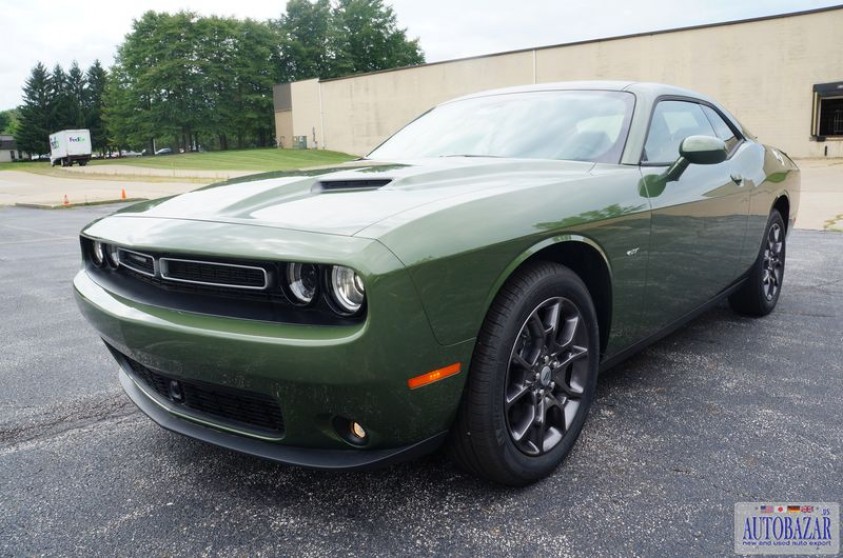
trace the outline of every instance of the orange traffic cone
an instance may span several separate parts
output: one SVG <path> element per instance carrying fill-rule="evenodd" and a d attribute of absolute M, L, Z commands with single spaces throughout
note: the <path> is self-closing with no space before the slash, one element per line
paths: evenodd
<path fill-rule="evenodd" d="M 121 191 L 121 199 L 126 201 L 127 197 L 125 188 L 122 188 Z"/>
<path fill-rule="evenodd" d="M 66 205 L 70 205 L 70 203 L 67 195 L 65 193 L 63 201 L 63 205 L 68 206 Z"/>

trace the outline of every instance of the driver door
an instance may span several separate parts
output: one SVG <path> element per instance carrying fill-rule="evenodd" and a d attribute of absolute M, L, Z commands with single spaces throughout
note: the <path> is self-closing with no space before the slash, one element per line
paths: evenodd
<path fill-rule="evenodd" d="M 647 323 L 654 330 L 660 329 L 685 316 L 726 288 L 735 279 L 748 216 L 749 196 L 743 178 L 734 172 L 734 158 L 741 146 L 734 144 L 728 160 L 717 164 L 701 165 L 690 164 L 678 180 L 660 180 L 661 175 L 679 156 L 679 145 L 690 135 L 718 136 L 706 111 L 713 108 L 690 100 L 670 99 L 659 101 L 654 109 L 641 165 L 643 179 L 652 208 L 651 237 L 646 285 Z"/>

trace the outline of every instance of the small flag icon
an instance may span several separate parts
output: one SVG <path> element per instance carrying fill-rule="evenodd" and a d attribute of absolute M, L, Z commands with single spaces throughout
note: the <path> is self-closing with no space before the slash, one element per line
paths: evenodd
<path fill-rule="evenodd" d="M 801 512 L 804 513 L 813 513 L 814 511 L 814 506 L 807 505 L 805 506 L 801 506 Z"/>
<path fill-rule="evenodd" d="M 781 506 L 775 506 L 775 512 L 778 513 L 785 513 L 787 510 L 788 509 L 784 506 L 779 505 Z"/>
<path fill-rule="evenodd" d="M 760 511 L 762 514 L 766 514 L 773 513 L 773 506 L 769 505 L 761 505 L 760 507 Z"/>
<path fill-rule="evenodd" d="M 800 506 L 798 505 L 789 505 L 787 508 L 788 513 L 800 513 Z"/>

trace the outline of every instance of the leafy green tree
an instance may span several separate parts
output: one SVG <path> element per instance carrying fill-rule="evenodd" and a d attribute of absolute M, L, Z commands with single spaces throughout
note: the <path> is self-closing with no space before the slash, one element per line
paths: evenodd
<path fill-rule="evenodd" d="M 0 133 L 4 134 L 8 133 L 8 129 L 10 128 L 11 124 L 11 116 L 8 111 L 2 111 L 0 114 Z"/>
<path fill-rule="evenodd" d="M 333 53 L 334 59 L 330 75 L 320 77 L 333 77 L 420 64 L 424 62 L 424 56 L 417 39 L 411 40 L 407 39 L 406 30 L 398 28 L 396 15 L 391 7 L 384 4 L 382 0 L 338 0 L 332 14 L 333 26 L 331 49 Z"/>
<path fill-rule="evenodd" d="M 236 32 L 238 21 L 230 19 L 212 17 L 199 19 L 196 23 L 196 46 L 197 58 L 200 62 L 199 70 L 201 75 L 202 105 L 203 118 L 198 122 L 193 138 L 193 147 L 201 146 L 200 134 L 207 139 L 215 138 L 220 148 L 227 149 L 230 136 L 235 132 L 231 122 L 236 116 L 233 105 L 240 70 L 238 66 Z"/>
<path fill-rule="evenodd" d="M 406 30 L 398 27 L 395 12 L 381 0 L 335 0 L 333 5 L 327 0 L 290 0 L 282 17 L 272 24 L 278 38 L 280 73 L 280 81 L 294 81 L 318 77 L 329 78 L 419 64 L 425 61 L 417 40 L 407 39 Z"/>
<path fill-rule="evenodd" d="M 180 12 L 173 15 L 149 11 L 133 23 L 133 29 L 119 49 L 115 67 L 119 67 L 129 97 L 140 113 L 131 114 L 141 130 L 157 140 L 156 148 L 166 145 L 188 149 L 195 143 L 195 134 L 208 128 L 212 105 L 208 98 L 206 64 L 199 55 L 200 48 L 198 16 L 190 12 Z"/>
<path fill-rule="evenodd" d="M 103 106 L 101 114 L 108 139 L 108 145 L 120 148 L 136 148 L 149 145 L 150 150 L 154 133 L 145 117 L 146 111 L 145 100 L 138 96 L 132 88 L 132 83 L 123 67 L 117 63 L 107 77 L 103 97 Z"/>
<path fill-rule="evenodd" d="M 41 154 L 49 152 L 49 134 L 55 131 L 53 127 L 51 99 L 53 86 L 47 68 L 39 61 L 33 69 L 23 88 L 23 105 L 19 108 L 20 116 L 19 123 L 15 132 L 15 137 L 20 150 L 32 154 Z"/>
<path fill-rule="evenodd" d="M 235 38 L 235 63 L 238 69 L 235 82 L 236 91 L 231 103 L 226 108 L 229 125 L 234 130 L 238 148 L 254 146 L 264 147 L 272 144 L 274 132 L 272 89 L 274 84 L 280 80 L 275 66 L 272 62 L 276 47 L 275 36 L 267 25 L 249 20 L 238 23 Z"/>
<path fill-rule="evenodd" d="M 289 0 L 286 13 L 276 22 L 240 21 L 232 18 L 204 17 L 185 11 L 172 14 L 149 11 L 133 22 L 132 30 L 120 47 L 108 77 L 98 80 L 88 72 L 83 98 L 92 103 L 96 90 L 102 91 L 103 107 L 101 114 L 109 140 L 120 147 L 169 147 L 193 150 L 200 146 L 221 148 L 271 145 L 273 140 L 272 91 L 273 83 L 317 77 L 330 77 L 424 62 L 417 41 L 407 40 L 405 30 L 398 29 L 394 12 L 380 0 L 337 0 L 333 7 L 330 0 Z M 65 90 L 76 91 L 73 69 L 67 77 L 54 72 L 55 83 L 66 83 Z M 95 134 L 95 126 L 89 118 L 86 122 Z M 85 103 L 85 115 L 94 114 Z"/>
<path fill-rule="evenodd" d="M 274 25 L 279 41 L 280 80 L 285 82 L 322 77 L 327 77 L 333 73 L 333 61 L 328 47 L 332 42 L 332 12 L 329 0 L 317 0 L 314 4 L 309 0 L 290 0 L 286 6 L 286 11 Z"/>
<path fill-rule="evenodd" d="M 145 143 L 150 150 L 153 137 L 157 148 L 167 145 L 188 150 L 211 145 L 225 149 L 234 145 L 241 147 L 270 144 L 273 131 L 272 106 L 272 85 L 278 80 L 277 37 L 266 23 L 215 17 L 200 17 L 187 11 L 172 15 L 150 11 L 134 22 L 132 31 L 120 47 L 105 90 L 104 118 L 109 137 L 119 145 L 135 146 Z"/>

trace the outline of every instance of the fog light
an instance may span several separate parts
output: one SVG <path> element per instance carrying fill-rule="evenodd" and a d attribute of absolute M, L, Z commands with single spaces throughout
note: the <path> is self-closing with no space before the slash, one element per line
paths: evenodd
<path fill-rule="evenodd" d="M 338 436 L 351 445 L 361 447 L 366 445 L 369 441 L 368 433 L 364 427 L 359 423 L 350 419 L 340 416 L 333 418 L 333 426 Z"/>
<path fill-rule="evenodd" d="M 352 436 L 361 440 L 361 441 L 366 438 L 367 434 L 364 428 L 358 423 L 354 421 L 350 421 L 350 432 Z"/>

